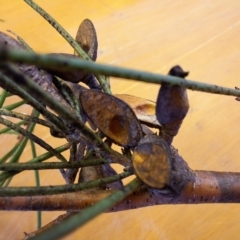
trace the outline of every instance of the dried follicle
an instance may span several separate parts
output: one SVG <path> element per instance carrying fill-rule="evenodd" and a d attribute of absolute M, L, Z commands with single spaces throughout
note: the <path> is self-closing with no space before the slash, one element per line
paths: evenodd
<path fill-rule="evenodd" d="M 160 128 L 161 126 L 162 125 L 158 122 L 155 111 L 156 111 L 156 103 L 152 101 L 138 97 L 126 94 L 115 94 L 115 96 L 127 103 L 133 110 L 140 122 L 146 124 L 146 125 L 151 127 Z"/>
<path fill-rule="evenodd" d="M 100 129 L 103 134 L 109 138 L 114 142 L 119 145 L 126 147 L 135 147 L 138 143 L 142 137 L 142 131 L 141 126 L 139 122 L 131 108 L 127 104 L 121 100 L 109 94 L 96 90 L 83 90 L 80 94 L 80 99 L 81 105 L 86 114 L 91 121 L 96 127 Z"/>
<path fill-rule="evenodd" d="M 67 103 L 58 92 L 58 91 L 52 83 L 54 76 L 48 72 L 43 71 L 37 67 L 32 65 L 20 64 L 15 64 L 18 68 L 18 69 L 29 77 L 40 86 L 47 92 L 52 95 L 55 99 L 62 103 L 62 104 L 71 111 L 73 110 L 70 107 Z M 4 33 L 0 32 L 0 48 L 8 48 L 15 49 L 26 50 L 24 46 L 15 39 L 8 35 Z M 1 72 L 7 76 L 14 79 L 16 83 L 20 80 L 18 78 L 14 78 L 9 71 L 7 71 L 5 67 L 1 67 Z M 14 89 L 10 89 L 7 87 L 0 81 L 0 86 L 8 90 L 10 93 L 15 94 L 15 93 Z"/>
<path fill-rule="evenodd" d="M 146 185 L 152 188 L 160 189 L 166 186 L 170 185 L 172 164 L 170 152 L 167 144 L 161 137 L 154 135 L 146 135 L 139 143 L 137 147 L 134 150 L 132 161 L 133 161 L 133 167 L 136 174 Z"/>
<path fill-rule="evenodd" d="M 96 89 L 101 89 L 101 88 L 93 74 L 87 74 L 83 71 L 79 70 L 69 70 L 61 69 L 61 68 L 53 70 L 46 67 L 46 68 L 43 69 L 46 70 L 50 72 L 51 74 L 55 75 L 65 81 L 72 83 L 77 83 L 82 82 L 86 84 L 91 88 Z M 75 59 L 79 59 L 79 57 L 75 55 L 71 54 L 63 53 L 49 53 L 51 54 L 47 54 L 47 56 L 60 57 L 65 57 L 70 59 L 68 60 Z"/>
<path fill-rule="evenodd" d="M 93 61 L 96 61 L 97 56 L 98 44 L 97 38 L 96 31 L 93 24 L 89 19 L 85 19 L 80 25 L 77 33 L 76 40 L 76 41 L 82 48 L 90 57 Z M 68 82 L 75 83 L 83 82 L 91 88 L 96 89 L 101 89 L 101 88 L 93 74 L 84 72 L 85 71 L 77 70 L 71 70 L 71 71 L 59 68 L 54 70 L 49 70 L 51 73 L 55 75 Z M 48 54 L 48 56 L 61 57 L 61 56 L 66 57 L 70 59 L 77 59 L 82 56 L 77 56 L 72 54 L 62 53 L 50 53 L 52 54 Z M 46 70 L 48 70 L 47 67 Z"/>
<path fill-rule="evenodd" d="M 74 83 L 79 83 L 83 78 L 86 74 L 85 74 L 81 71 L 77 70 L 73 71 L 71 69 L 71 71 L 59 68 L 60 69 L 53 70 L 49 70 L 51 73 L 57 76 L 66 81 Z M 79 59 L 78 57 L 72 54 L 62 53 L 49 53 L 51 54 L 47 54 L 47 56 L 60 57 L 65 57 L 70 59 L 68 60 L 75 59 Z M 48 70 L 47 68 L 44 70 Z"/>
<path fill-rule="evenodd" d="M 95 28 L 93 24 L 90 19 L 87 19 L 83 20 L 78 29 L 77 34 L 75 40 L 90 57 L 93 61 L 96 61 L 97 57 L 98 43 L 97 36 Z M 77 54 L 76 51 L 75 54 Z"/>
<path fill-rule="evenodd" d="M 183 120 L 187 113 L 189 108 L 189 104 L 186 90 L 184 87 L 171 85 L 166 83 L 163 83 L 160 88 L 157 100 L 156 111 L 157 118 L 159 122 L 162 126 L 161 132 L 161 136 L 170 144 L 172 143 L 173 137 L 177 135 Z M 184 72 L 180 66 L 175 66 L 167 73 L 172 76 L 183 78 L 187 77 L 189 72 Z"/>

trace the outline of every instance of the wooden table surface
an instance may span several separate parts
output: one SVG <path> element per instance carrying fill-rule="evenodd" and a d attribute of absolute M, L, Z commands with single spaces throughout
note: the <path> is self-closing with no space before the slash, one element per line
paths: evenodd
<path fill-rule="evenodd" d="M 91 19 L 96 27 L 99 41 L 98 62 L 166 74 L 173 65 L 179 64 L 186 70 L 190 71 L 189 79 L 230 87 L 240 86 L 239 78 L 240 72 L 240 1 L 234 0 L 209 1 L 205 0 L 199 1 L 184 0 L 180 1 L 137 0 L 126 0 L 112 1 L 108 0 L 96 1 L 61 0 L 55 1 L 42 0 L 37 2 L 54 17 L 74 37 L 81 21 L 86 18 Z M 186 240 L 197 239 L 240 239 L 239 229 L 240 217 L 240 205 L 234 204 L 206 204 L 204 205 L 172 205 L 151 207 L 124 212 L 104 214 L 94 220 L 64 239 L 182 239 Z M 197 169 L 223 171 L 240 171 L 239 151 L 240 133 L 238 125 L 240 119 L 238 113 L 240 109 L 240 104 L 233 97 L 213 95 L 199 92 L 188 91 L 191 108 L 173 144 L 188 163 L 192 169 Z M 62 52 L 73 53 L 72 49 L 53 28 L 27 5 L 22 1 L 1 1 L 0 16 L 0 31 L 10 29 L 23 37 L 36 52 Z M 0 223 L 0 239 L 21 239 L 24 232 L 30 232 L 36 230 L 36 212 L 1 212 Z M 111 78 L 112 93 L 125 93 L 146 98 L 155 101 L 159 86 L 152 84 L 147 84 Z M 54 177 L 44 170 L 41 174 L 41 185 L 64 183 L 60 175 L 56 170 Z M 16 177 L 11 185 L 34 185 L 34 174 L 30 172 Z M 64 141 L 51 138 L 48 131 L 43 128 L 36 128 L 37 134 L 41 134 L 42 138 L 55 146 L 59 146 Z M 57 217 L 61 212 L 43 212 L 43 225 Z M 1 136 L 1 155 L 9 146 L 13 138 L 8 136 Z M 23 155 L 23 160 L 31 159 L 31 153 L 29 145 Z M 45 152 L 42 148 L 38 148 L 38 154 Z M 23 107 L 22 111 L 27 112 L 29 107 Z"/>

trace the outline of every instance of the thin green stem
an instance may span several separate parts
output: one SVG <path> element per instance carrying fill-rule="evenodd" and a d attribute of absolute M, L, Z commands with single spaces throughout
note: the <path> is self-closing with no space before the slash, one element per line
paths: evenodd
<path fill-rule="evenodd" d="M 6 179 L 8 180 L 4 182 L 3 187 L 8 187 L 10 183 L 12 180 L 12 178 L 8 178 L 10 179 Z"/>
<path fill-rule="evenodd" d="M 86 189 L 97 187 L 111 183 L 125 178 L 132 175 L 132 172 L 125 171 L 123 173 L 108 177 L 91 181 L 77 184 L 73 184 L 57 186 L 43 187 L 15 187 L 1 188 L 0 195 L 1 196 L 29 196 L 46 195 L 57 194 L 73 192 L 80 191 Z"/>
<path fill-rule="evenodd" d="M 26 137 L 30 139 L 42 147 L 50 152 L 52 152 L 60 161 L 65 162 L 67 161 L 63 156 L 56 151 L 48 144 L 41 139 L 39 138 L 35 135 L 30 132 L 32 131 L 28 131 L 23 128 L 20 127 L 10 121 L 5 119 L 0 116 L 0 123 L 1 123 L 10 128 L 21 134 Z M 35 124 L 34 122 L 33 124 Z"/>
<path fill-rule="evenodd" d="M 132 193 L 138 189 L 143 184 L 137 179 L 135 179 L 132 181 L 121 190 L 119 190 L 115 192 L 99 202 L 88 208 L 72 216 L 58 224 L 50 228 L 31 238 L 33 240 L 53 239 L 57 239 L 61 238 L 69 233 L 74 230 L 80 227 L 100 214 L 106 211 L 110 208 L 112 207 Z"/>
<path fill-rule="evenodd" d="M 1 164 L 7 161 L 7 159 L 9 159 L 14 152 L 15 152 L 18 147 L 20 143 L 16 143 L 18 144 L 14 144 L 16 145 L 7 153 L 0 159 L 0 164 Z"/>
<path fill-rule="evenodd" d="M 14 95 L 8 92 L 6 97 L 8 98 L 9 97 L 14 96 Z M 0 94 L 0 98 L 2 95 L 3 94 Z"/>
<path fill-rule="evenodd" d="M 9 87 L 10 89 L 14 89 L 14 93 L 15 91 L 20 97 L 24 99 L 30 104 L 44 116 L 56 126 L 60 129 L 62 129 L 67 130 L 63 123 L 53 114 L 46 109 L 40 102 L 33 97 L 26 91 L 20 87 L 19 88 L 19 84 L 16 84 L 13 80 L 8 77 L 4 75 L 0 72 L 0 79 L 3 84 L 4 82 L 4 85 Z M 17 78 L 21 76 L 15 75 L 16 80 L 20 80 Z"/>
<path fill-rule="evenodd" d="M 3 109 L 9 110 L 9 111 L 17 108 L 25 104 L 27 102 L 23 100 L 21 101 L 20 101 L 16 103 L 11 104 L 7 106 L 3 107 Z"/>
<path fill-rule="evenodd" d="M 29 46 L 25 40 L 18 35 L 12 31 L 10 30 L 6 30 L 11 33 L 15 36 L 17 37 L 17 39 L 21 44 L 27 51 L 33 51 L 31 47 Z"/>
<path fill-rule="evenodd" d="M 16 131 L 12 130 L 9 131 L 5 134 L 15 135 L 19 135 Z"/>
<path fill-rule="evenodd" d="M 81 111 L 80 107 L 79 100 L 76 96 L 72 91 L 70 87 L 64 82 L 62 80 L 62 85 L 65 89 L 69 96 L 72 100 L 73 106 L 72 106 L 76 111 L 76 113 L 80 120 L 81 119 L 82 121 Z"/>
<path fill-rule="evenodd" d="M 84 61 L 80 59 L 69 59 L 65 57 L 61 56 L 61 57 L 41 55 L 24 52 L 22 52 L 15 50 L 6 50 L 0 49 L 0 60 L 8 60 L 14 62 L 20 62 L 35 64 L 38 66 L 43 67 L 50 69 L 55 69 L 59 68 L 77 70 L 83 70 L 87 72 L 97 73 L 105 75 L 128 79 L 136 80 L 144 82 L 159 84 L 166 83 L 173 85 L 176 85 L 184 87 L 188 89 L 199 91 L 212 93 L 216 94 L 229 95 L 233 96 L 240 97 L 240 91 L 235 89 L 228 88 L 216 85 L 189 80 L 185 80 L 180 78 L 167 75 L 156 74 L 142 71 L 134 70 L 126 68 L 116 67 L 105 64 L 99 64 L 91 62 Z"/>
<path fill-rule="evenodd" d="M 34 2 L 31 0 L 23 0 L 37 12 L 53 26 L 63 37 L 74 49 L 82 58 L 88 61 L 92 61 L 90 57 L 88 55 L 81 47 L 71 36 L 55 19 L 50 16 L 47 12 Z M 105 80 L 103 76 L 97 75 L 96 76 L 103 90 L 108 93 L 111 93 L 111 91 L 106 80 Z"/>
<path fill-rule="evenodd" d="M 10 158 L 9 162 L 12 163 L 18 162 L 20 157 L 26 146 L 28 140 L 29 139 L 25 137 L 20 143 L 17 147 L 13 153 L 11 158 Z M 14 176 L 13 175 L 6 178 L 2 178 L 2 180 L 0 176 L 0 187 L 2 187 L 4 183 L 4 181 L 10 177 Z M 9 173 L 7 172 L 2 172 L 0 175 L 1 176 L 5 174 L 3 173 Z"/>
<path fill-rule="evenodd" d="M 101 158 L 97 159 L 88 159 L 87 161 L 75 162 L 56 162 L 38 163 L 34 163 L 30 162 L 24 163 L 12 163 L 0 164 L 0 170 L 9 171 L 19 171 L 30 170 L 57 169 L 63 169 L 68 168 L 66 169 L 78 168 L 82 167 L 98 165 L 103 164 L 108 164 L 110 163 L 108 160 Z"/>
<path fill-rule="evenodd" d="M 13 75 L 15 75 L 18 79 L 18 85 L 19 85 L 25 90 L 37 96 L 48 106 L 64 118 L 76 123 L 77 127 L 81 130 L 83 134 L 92 140 L 99 146 L 100 146 L 106 151 L 110 153 L 114 153 L 118 156 L 120 157 L 120 154 L 113 150 L 98 137 L 91 129 L 86 126 L 76 114 L 70 113 L 68 109 L 62 107 L 62 104 L 57 101 L 58 100 L 53 99 L 51 95 L 50 95 L 41 88 L 34 82 L 32 81 L 27 77 L 21 74 L 17 69 L 12 66 L 8 64 L 4 64 L 5 70 L 9 71 Z M 11 79 L 8 80 L 11 81 Z"/>
<path fill-rule="evenodd" d="M 0 99 L 0 107 L 1 109 L 7 97 L 8 93 L 8 92 L 4 89 L 1 94 Z"/>
<path fill-rule="evenodd" d="M 0 130 L 0 134 L 3 134 L 8 132 L 12 129 L 8 127 L 7 127 L 5 128 L 4 128 Z M 21 121 L 17 123 L 14 123 L 19 126 L 26 124 L 26 121 Z M 1 111 L 3 109 L 0 109 L 0 113 Z M 0 161 L 1 163 L 1 159 Z"/>
<path fill-rule="evenodd" d="M 64 98 L 73 109 L 75 109 L 75 112 L 76 114 L 82 122 L 82 117 L 80 113 L 79 99 L 77 99 L 75 95 L 67 84 L 60 80 L 56 78 L 54 78 L 53 82 L 57 88 Z"/>
<path fill-rule="evenodd" d="M 36 148 L 34 143 L 32 140 L 30 141 L 32 153 L 33 158 L 36 158 L 37 156 L 36 152 Z M 38 187 L 40 186 L 40 182 L 39 171 L 37 170 L 35 170 L 35 176 L 36 186 Z M 16 171 L 19 171 L 19 169 L 16 169 Z M 19 162 L 17 165 L 20 164 Z"/>
<path fill-rule="evenodd" d="M 42 215 L 41 211 L 37 211 L 37 229 L 40 229 L 41 227 L 41 223 Z M 39 187 L 40 185 L 40 180 L 39 171 L 37 170 L 33 171 L 35 172 L 35 176 L 36 186 Z M 34 143 L 33 141 L 30 141 L 32 153 L 33 158 L 37 157 L 35 144 Z"/>
<path fill-rule="evenodd" d="M 55 124 L 54 126 L 51 122 L 43 120 L 44 119 L 38 119 L 40 118 L 30 116 L 25 114 L 19 113 L 20 112 L 9 111 L 5 109 L 0 109 L 0 115 L 8 116 L 24 120 L 25 121 L 20 121 L 26 123 L 26 121 L 28 121 L 36 123 L 53 129 L 56 129 Z M 0 129 L 0 135 L 1 133 L 2 129 L 1 131 Z"/>
<path fill-rule="evenodd" d="M 39 156 L 28 161 L 28 163 L 35 163 L 42 162 L 54 156 L 52 153 L 48 152 L 45 153 Z M 4 181 L 9 178 L 12 177 L 17 174 L 21 172 L 21 170 L 19 171 L 11 171 L 9 172 L 5 171 L 1 173 L 0 174 L 0 182 Z M 70 148 L 70 144 L 68 143 L 65 144 L 57 148 L 54 149 L 60 153 L 65 151 L 69 149 Z M 19 143 L 16 147 L 14 148 L 18 147 Z M 15 149 L 14 151 L 16 151 Z M 10 162 L 9 164 L 11 164 Z M 21 163 L 17 163 L 19 164 Z M 22 165 L 18 165 L 20 166 Z"/>
<path fill-rule="evenodd" d="M 56 87 L 61 95 L 62 95 L 66 102 L 73 108 L 74 108 L 73 100 L 72 99 L 67 91 L 65 85 L 64 87 L 61 81 L 62 80 L 56 79 L 58 78 L 53 78 L 53 82 Z"/>

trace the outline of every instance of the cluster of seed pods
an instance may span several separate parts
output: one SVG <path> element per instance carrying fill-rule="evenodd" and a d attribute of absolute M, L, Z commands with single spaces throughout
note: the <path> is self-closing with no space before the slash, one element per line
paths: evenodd
<path fill-rule="evenodd" d="M 57 89 L 53 84 L 55 76 L 66 81 L 73 92 L 78 99 L 83 110 L 82 115 L 84 115 L 83 119 L 88 119 L 94 127 L 98 128 L 102 134 L 116 144 L 129 149 L 133 152 L 131 161 L 135 173 L 148 187 L 159 189 L 169 185 L 171 181 L 172 162 L 170 148 L 173 139 L 177 134 L 182 122 L 188 111 L 189 105 L 185 88 L 178 86 L 172 86 L 166 83 L 161 85 L 157 99 L 157 103 L 127 95 L 112 95 L 102 92 L 101 88 L 93 74 L 80 71 L 68 71 L 43 69 L 45 73 L 34 66 L 30 66 L 19 64 L 18 66 L 21 71 L 30 77 L 40 86 L 69 109 L 71 108 L 62 96 L 58 93 Z M 94 26 L 90 20 L 86 19 L 80 25 L 77 33 L 76 40 L 93 61 L 96 61 L 98 44 L 96 32 Z M 82 181 L 88 181 L 94 178 L 101 178 L 107 170 L 109 176 L 115 174 L 115 171 L 108 165 L 99 170 L 99 166 L 91 167 L 85 167 L 81 171 L 79 179 Z M 0 46 L 6 47 L 23 49 L 23 47 L 19 42 L 7 35 L 0 32 Z M 184 72 L 180 66 L 175 66 L 169 71 L 169 75 L 184 78 L 188 75 L 188 72 Z M 64 56 L 70 58 L 76 58 L 80 57 L 73 54 L 53 53 L 48 55 Z M 155 134 L 148 127 L 159 128 L 159 134 Z M 79 85 L 79 81 L 85 83 L 89 88 Z M 6 89 L 9 91 L 14 94 L 14 89 Z M 62 136 L 55 133 L 51 131 L 54 136 Z M 95 171 L 96 175 L 87 173 Z M 6 87 L 0 83 L 1 87 Z M 92 175 L 95 177 L 86 177 Z"/>

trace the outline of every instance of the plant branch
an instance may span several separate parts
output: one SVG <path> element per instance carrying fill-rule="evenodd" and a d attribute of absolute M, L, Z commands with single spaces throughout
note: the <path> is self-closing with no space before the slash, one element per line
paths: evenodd
<path fill-rule="evenodd" d="M 240 96 L 240 90 L 228 88 L 216 85 L 189 80 L 184 80 L 178 77 L 171 76 L 167 75 L 156 74 L 147 72 L 112 66 L 105 64 L 100 64 L 82 60 L 80 59 L 71 59 L 64 57 L 58 57 L 29 53 L 17 50 L 12 50 L 0 49 L 0 60 L 6 60 L 14 62 L 22 62 L 26 63 L 35 64 L 38 66 L 53 70 L 58 68 L 67 69 L 78 70 L 82 70 L 96 74 L 100 74 L 122 78 L 131 79 L 145 82 L 158 84 L 167 83 L 172 85 L 176 85 L 184 87 L 188 89 L 218 94 L 235 96 L 238 97 Z"/>
<path fill-rule="evenodd" d="M 43 187 L 44 186 L 38 187 L 15 187 L 1 188 L 0 195 L 5 197 L 8 196 L 30 196 L 43 195 L 62 194 L 60 193 L 74 192 L 82 190 L 100 186 L 117 181 L 118 180 L 123 179 L 133 174 L 132 173 L 132 172 L 125 171 L 125 172 L 113 176 L 95 180 L 87 182 L 76 184 L 63 185 L 59 186 L 55 186 Z"/>
<path fill-rule="evenodd" d="M 230 173 L 206 171 L 196 171 L 193 178 L 178 195 L 168 195 L 160 190 L 155 192 L 154 194 L 146 188 L 140 191 L 135 192 L 114 207 L 108 210 L 110 212 L 122 211 L 151 206 L 155 205 L 172 204 L 195 204 L 218 203 L 240 203 L 240 173 Z M 114 190 L 96 190 L 94 191 L 83 191 L 75 193 L 62 194 L 58 195 L 35 196 L 29 197 L 0 197 L 0 210 L 36 210 L 55 211 L 59 210 L 78 211 L 86 208 L 110 195 Z"/>
<path fill-rule="evenodd" d="M 53 26 L 64 38 L 74 49 L 82 58 L 88 61 L 92 61 L 90 57 L 88 55 L 81 47 L 71 36 L 62 26 L 43 9 L 33 1 L 31 0 L 23 0 L 37 12 Z M 103 77 L 103 76 L 98 75 L 96 76 L 101 86 L 105 92 L 110 93 L 111 93 L 111 91 L 108 85 L 106 80 Z"/>
<path fill-rule="evenodd" d="M 58 169 L 63 169 L 68 168 L 66 169 L 71 169 L 89 166 L 93 166 L 103 164 L 109 164 L 109 161 L 102 158 L 98 159 L 88 159 L 87 161 L 75 162 L 56 162 L 36 163 L 29 162 L 25 163 L 12 163 L 0 164 L 0 170 L 9 171 L 20 171 L 29 170 Z"/>
<path fill-rule="evenodd" d="M 3 90 L 0 97 L 0 107 L 1 109 L 7 97 L 8 93 L 4 88 Z"/>
<path fill-rule="evenodd" d="M 67 162 L 67 160 L 58 152 L 48 144 L 41 139 L 37 137 L 37 136 L 13 123 L 8 120 L 5 119 L 0 116 L 0 123 L 1 123 L 10 128 L 21 134 L 26 137 L 30 139 L 39 145 L 43 148 L 50 152 L 57 157 L 60 161 L 65 162 Z"/>
<path fill-rule="evenodd" d="M 66 128 L 62 123 L 55 115 L 50 112 L 39 102 L 26 91 L 23 89 L 11 79 L 0 72 L 0 78 L 2 83 L 4 83 L 4 85 L 9 87 L 14 90 L 17 94 L 19 96 L 25 100 L 30 104 L 44 116 L 55 125 L 59 128 L 62 129 L 66 130 Z M 15 74 L 16 79 L 18 79 L 19 75 Z"/>
<path fill-rule="evenodd" d="M 35 163 L 42 162 L 54 156 L 51 152 L 47 152 L 39 156 L 28 161 L 28 163 Z M 11 172 L 13 171 L 7 172 L 7 171 L 0 173 L 0 182 L 3 181 L 4 181 L 9 178 L 12 177 L 17 174 L 21 172 L 22 170 L 21 171 L 17 171 Z M 54 149 L 60 153 L 69 149 L 70 148 L 70 144 L 68 143 L 65 144 L 57 148 Z M 18 164 L 20 164 L 19 162 Z"/>
<path fill-rule="evenodd" d="M 98 215 L 112 207 L 119 202 L 125 198 L 140 187 L 143 183 L 137 179 L 135 179 L 127 185 L 121 190 L 119 190 L 113 193 L 101 201 L 81 212 L 72 216 L 71 216 L 67 219 L 49 229 L 46 230 L 32 238 L 32 239 L 36 240 L 49 239 L 56 239 L 64 236 L 75 229 L 83 225 Z"/>
<path fill-rule="evenodd" d="M 118 159 L 118 162 L 123 165 L 127 165 L 129 164 L 129 160 L 128 159 L 112 149 L 106 144 L 102 141 L 102 139 L 89 128 L 85 125 L 77 115 L 70 112 L 67 108 L 63 108 L 61 103 L 59 102 L 46 92 L 34 82 L 30 79 L 22 74 L 15 68 L 12 66 L 8 64 L 1 64 L 4 65 L 5 70 L 11 72 L 11 75 L 12 74 L 17 77 L 18 81 L 18 85 L 19 85 L 27 92 L 29 92 L 40 99 L 48 106 L 60 115 L 69 121 L 71 121 L 76 124 L 76 125 L 86 137 L 90 138 L 93 141 L 100 147 L 104 149 L 107 152 L 116 156 L 118 156 L 114 159 Z M 4 81 L 7 79 L 3 79 Z M 37 110 L 40 112 L 38 108 Z M 11 79 L 8 80 L 11 81 Z M 8 83 L 7 80 L 6 83 Z M 1 79 L 1 74 L 0 77 Z"/>
<path fill-rule="evenodd" d="M 24 122 L 28 121 L 36 123 L 50 128 L 56 129 L 55 124 L 54 126 L 51 122 L 47 121 L 44 120 L 36 117 L 34 117 L 24 114 L 17 112 L 11 111 L 4 109 L 0 109 L 0 115 L 8 116 L 16 118 L 23 120 L 24 120 Z"/>
<path fill-rule="evenodd" d="M 26 101 L 22 100 L 22 101 L 17 102 L 6 106 L 2 108 L 8 110 L 10 111 L 23 105 L 24 104 L 26 104 Z"/>

